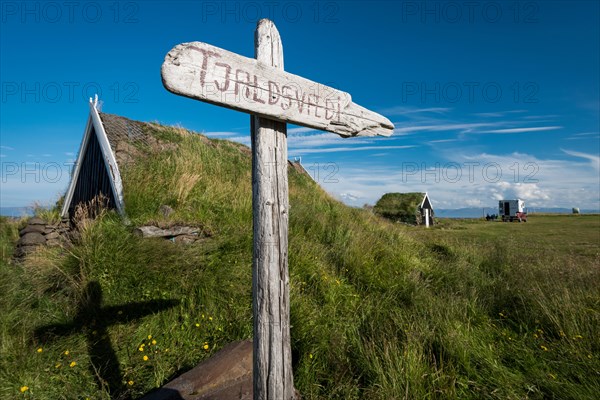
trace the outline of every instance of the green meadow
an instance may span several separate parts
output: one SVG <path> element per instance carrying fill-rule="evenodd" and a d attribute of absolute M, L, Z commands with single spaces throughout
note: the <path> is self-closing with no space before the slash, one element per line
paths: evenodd
<path fill-rule="evenodd" d="M 366 210 L 351 208 L 332 198 L 307 176 L 290 167 L 290 222 L 289 253 L 294 383 L 304 399 L 597 399 L 600 388 L 600 215 L 531 215 L 527 224 L 445 219 L 429 229 L 388 222 Z M 212 140 L 179 129 L 155 126 L 154 134 L 159 140 L 175 144 L 162 151 L 140 145 L 138 161 L 123 170 L 127 224 L 114 212 L 104 211 L 95 221 L 80 220 L 80 237 L 70 247 L 41 249 L 20 263 L 11 257 L 23 220 L 0 219 L 0 399 L 82 399 L 137 398 L 198 364 L 230 342 L 252 338 L 251 282 L 252 248 L 251 159 L 246 148 L 228 141 Z M 209 237 L 191 245 L 137 237 L 133 228 L 148 223 L 200 225 Z M 93 368 L 100 360 L 113 366 L 109 375 Z M 164 203 L 176 210 L 167 220 L 158 210 Z M 64 327 L 49 335 L 37 334 L 51 325 Z M 58 209 L 41 212 L 46 219 L 58 219 Z M 95 307 L 89 306 L 90 296 L 96 299 Z"/>

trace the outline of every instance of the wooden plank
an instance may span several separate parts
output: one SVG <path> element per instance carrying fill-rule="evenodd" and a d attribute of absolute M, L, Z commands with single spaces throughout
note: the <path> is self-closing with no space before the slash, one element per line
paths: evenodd
<path fill-rule="evenodd" d="M 308 127 L 332 132 L 344 137 L 353 136 L 390 136 L 393 132 L 394 126 L 387 118 L 353 103 L 350 94 L 309 80 L 274 67 L 264 62 L 239 55 L 202 42 L 190 42 L 175 46 L 166 56 L 161 70 L 163 84 L 168 90 L 176 94 L 264 117 L 292 123 Z"/>
<path fill-rule="evenodd" d="M 287 140 L 286 123 L 257 116 L 251 116 L 253 200 L 253 322 L 254 328 L 253 351 L 253 391 L 255 400 L 289 400 L 294 399 L 293 377 L 290 338 L 290 320 L 288 254 L 288 213 Z M 257 60 L 265 65 L 271 65 L 275 68 L 283 69 L 283 55 L 281 39 L 275 26 L 270 20 L 260 20 L 255 35 L 255 48 Z"/>

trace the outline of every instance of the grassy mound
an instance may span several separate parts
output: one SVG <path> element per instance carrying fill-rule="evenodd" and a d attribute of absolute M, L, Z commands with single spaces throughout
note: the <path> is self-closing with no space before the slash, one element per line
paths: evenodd
<path fill-rule="evenodd" d="M 599 216 L 533 218 L 526 224 L 445 221 L 429 230 L 392 224 L 364 210 L 349 208 L 327 195 L 310 178 L 290 169 L 290 230 L 291 328 L 295 384 L 305 399 L 522 399 L 527 398 L 594 399 L 600 391 L 600 313 L 598 245 Z M 0 398 L 64 399 L 79 398 L 102 399 L 140 396 L 193 366 L 231 341 L 252 337 L 251 286 L 252 243 L 251 162 L 247 149 L 228 141 L 212 140 L 174 128 L 156 127 L 156 138 L 176 145 L 164 150 L 140 147 L 137 161 L 122 170 L 129 227 L 111 211 L 82 227 L 81 240 L 69 249 L 43 249 L 17 266 L 10 259 L 20 222 L 2 220 L 0 243 Z M 166 220 L 157 209 L 165 203 L 175 210 L 169 221 L 201 225 L 213 234 L 210 239 L 190 245 L 138 238 L 132 231 L 135 225 Z"/>
<path fill-rule="evenodd" d="M 417 224 L 420 220 L 420 206 L 425 194 L 423 193 L 386 193 L 378 200 L 373 209 L 376 214 L 395 222 L 402 222 L 412 224 Z"/>

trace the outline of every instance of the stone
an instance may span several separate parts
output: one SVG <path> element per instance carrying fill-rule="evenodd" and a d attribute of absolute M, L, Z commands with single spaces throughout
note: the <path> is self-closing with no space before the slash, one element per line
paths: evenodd
<path fill-rule="evenodd" d="M 46 229 L 44 225 L 28 224 L 26 227 L 19 232 L 19 235 L 22 236 L 28 233 L 35 232 L 40 233 L 44 233 Z"/>
<path fill-rule="evenodd" d="M 39 245 L 44 244 L 46 241 L 45 237 L 40 233 L 38 232 L 29 232 L 24 235 L 19 239 L 18 244 L 18 245 L 22 246 Z"/>
<path fill-rule="evenodd" d="M 229 400 L 235 399 L 240 400 L 252 400 L 253 396 L 252 369 L 252 341 L 239 341 L 227 345 L 221 350 L 191 370 L 178 377 L 161 388 L 143 397 L 142 400 Z"/>
<path fill-rule="evenodd" d="M 55 231 L 53 231 L 45 235 L 46 240 L 58 239 L 59 238 L 59 234 Z"/>
<path fill-rule="evenodd" d="M 168 217 L 175 211 L 170 206 L 166 205 L 161 205 L 159 208 L 159 210 L 164 217 Z"/>
<path fill-rule="evenodd" d="M 30 219 L 29 218 L 28 225 L 46 225 L 46 223 L 45 221 L 38 217 L 34 217 Z"/>
<path fill-rule="evenodd" d="M 61 243 L 60 242 L 58 239 L 49 239 L 48 241 L 47 239 L 46 245 L 50 247 L 56 247 L 60 246 Z"/>
<path fill-rule="evenodd" d="M 20 258 L 24 257 L 29 254 L 33 253 L 39 247 L 35 245 L 31 245 L 33 246 L 19 246 L 15 251 L 15 257 Z"/>
<path fill-rule="evenodd" d="M 197 236 L 191 235 L 179 235 L 181 236 L 177 236 L 174 238 L 176 243 L 189 244 L 194 243 L 198 238 Z"/>
<path fill-rule="evenodd" d="M 155 226 L 150 225 L 148 226 L 142 226 L 136 229 L 136 233 L 143 237 L 163 237 L 168 238 L 177 236 L 182 235 L 196 235 L 202 231 L 200 228 L 184 226 L 175 226 L 170 228 L 166 228 L 162 229 Z"/>

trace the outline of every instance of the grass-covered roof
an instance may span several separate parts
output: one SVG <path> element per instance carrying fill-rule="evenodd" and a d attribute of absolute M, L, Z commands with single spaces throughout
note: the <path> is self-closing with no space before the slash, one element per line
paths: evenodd
<path fill-rule="evenodd" d="M 425 193 L 415 192 L 409 193 L 388 193 L 383 195 L 377 202 L 374 207 L 374 212 L 379 215 L 394 221 L 409 223 L 417 223 L 420 219 L 420 210 L 419 208 L 424 198 Z"/>

